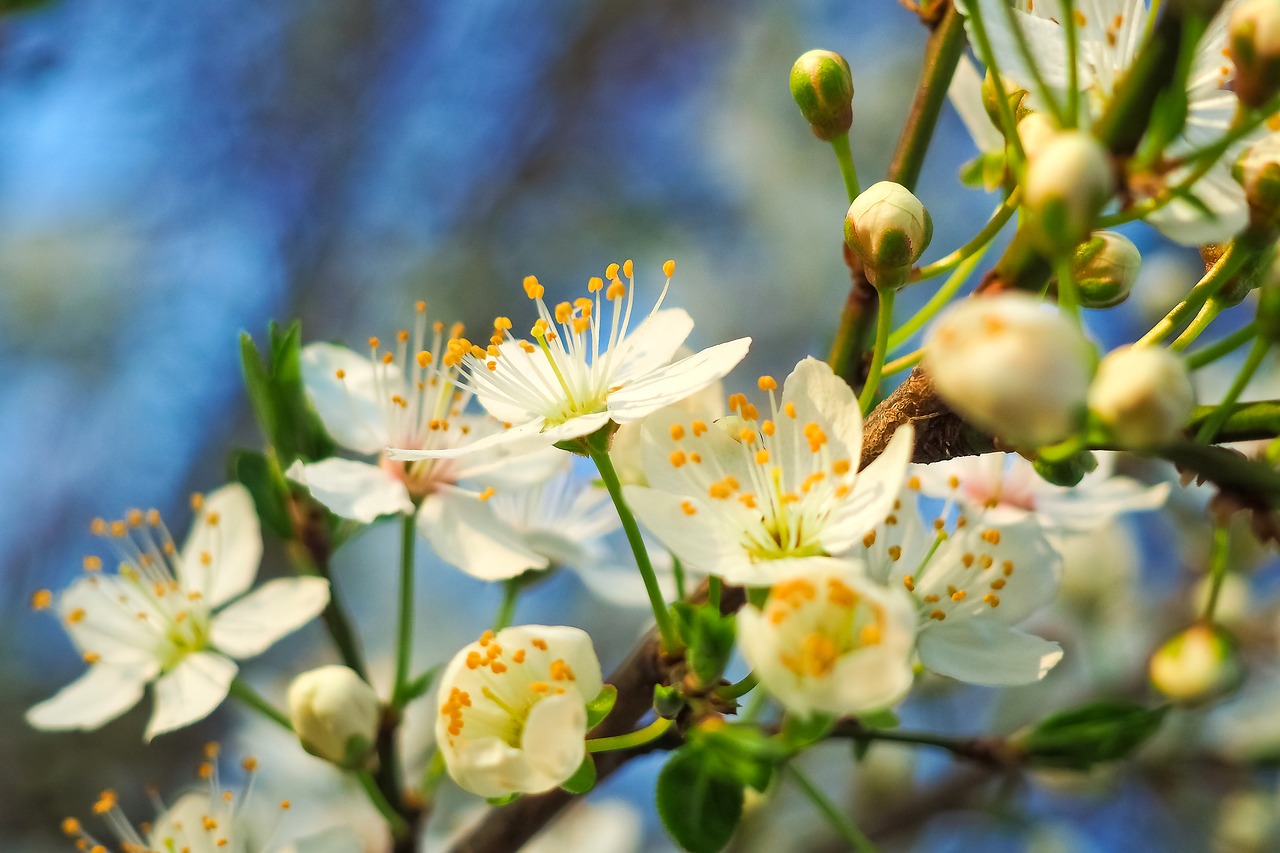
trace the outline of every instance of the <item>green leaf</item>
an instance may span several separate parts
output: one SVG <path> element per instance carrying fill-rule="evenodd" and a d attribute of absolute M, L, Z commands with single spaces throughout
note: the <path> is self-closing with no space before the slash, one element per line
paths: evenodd
<path fill-rule="evenodd" d="M 1168 707 L 1151 709 L 1129 702 L 1101 701 L 1056 714 L 1045 719 L 1017 741 L 1033 764 L 1071 769 L 1084 770 L 1098 763 L 1113 761 L 1126 757 L 1157 731 Z"/>
<path fill-rule="evenodd" d="M 657 809 L 665 827 L 675 840 L 689 853 L 716 853 L 728 844 L 740 820 L 743 808 L 744 790 L 742 784 L 710 772 L 705 756 L 696 750 L 682 748 L 673 752 L 658 776 L 656 796 Z"/>
<path fill-rule="evenodd" d="M 576 795 L 586 794 L 594 788 L 598 776 L 592 754 L 587 754 L 579 768 L 569 779 L 562 783 L 560 787 L 567 792 Z"/>
<path fill-rule="evenodd" d="M 889 730 L 897 728 L 900 724 L 899 718 L 895 712 L 889 709 L 885 709 L 877 711 L 864 713 L 857 716 L 859 723 L 865 728 L 879 730 Z"/>
<path fill-rule="evenodd" d="M 275 449 L 281 463 L 285 467 L 298 457 L 313 461 L 333 454 L 334 444 L 325 432 L 307 397 L 302 380 L 300 355 L 301 345 L 301 324 L 296 321 L 286 329 L 273 322 L 270 326 L 268 355 L 265 359 L 248 333 L 241 334 L 241 352 L 243 372 L 247 390 L 261 430 L 268 443 Z"/>
<path fill-rule="evenodd" d="M 617 689 L 614 685 L 606 684 L 597 696 L 586 705 L 587 715 L 587 731 L 592 730 L 606 718 L 613 708 L 617 698 Z"/>
<path fill-rule="evenodd" d="M 808 718 L 803 718 L 789 713 L 784 721 L 781 734 L 783 742 L 791 749 L 797 751 L 821 740 L 830 732 L 835 723 L 835 718 L 829 715 L 816 714 Z"/>
<path fill-rule="evenodd" d="M 768 787 L 775 767 L 791 755 L 792 749 L 782 740 L 772 738 L 751 724 L 728 724 L 713 727 L 704 725 L 691 730 L 687 736 L 688 748 L 702 755 L 710 771 L 722 777 L 761 791 Z"/>
<path fill-rule="evenodd" d="M 252 497 L 259 517 L 265 526 L 284 540 L 292 540 L 295 536 L 294 523 L 288 507 L 290 497 L 287 484 L 274 461 L 263 454 L 250 450 L 238 449 L 232 451 L 229 463 L 231 479 L 239 482 L 247 488 Z"/>
<path fill-rule="evenodd" d="M 686 661 L 702 685 L 712 685 L 718 682 L 728 664 L 734 648 L 735 622 L 733 615 L 722 615 L 717 608 L 707 605 L 696 605 L 689 602 L 678 602 L 672 606 L 679 633 L 686 646 Z"/>
<path fill-rule="evenodd" d="M 440 668 L 439 664 L 422 673 L 408 682 L 405 686 L 397 704 L 400 708 L 425 695 L 429 690 Z"/>

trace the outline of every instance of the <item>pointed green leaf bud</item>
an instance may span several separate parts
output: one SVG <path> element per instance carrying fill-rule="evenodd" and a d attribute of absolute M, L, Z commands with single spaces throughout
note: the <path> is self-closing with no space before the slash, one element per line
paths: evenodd
<path fill-rule="evenodd" d="M 1100 231 L 1078 247 L 1072 260 L 1072 268 L 1082 307 L 1098 309 L 1113 307 L 1125 301 L 1133 288 L 1141 268 L 1142 260 L 1140 252 L 1132 242 L 1118 232 Z"/>
<path fill-rule="evenodd" d="M 302 673 L 293 680 L 287 693 L 290 721 L 305 751 L 345 769 L 367 769 L 375 759 L 374 753 L 377 733 L 381 715 L 381 707 L 375 691 L 352 670 L 341 665 L 329 665 Z"/>
<path fill-rule="evenodd" d="M 1273 0 L 1243 0 L 1232 11 L 1228 20 L 1228 54 L 1236 66 L 1235 91 L 1241 103 L 1253 108 L 1261 108 L 1280 91 L 1280 4 Z"/>
<path fill-rule="evenodd" d="M 792 95 L 817 138 L 829 141 L 849 131 L 852 121 L 852 101 L 854 93 L 851 71 L 845 59 L 835 52 L 824 50 L 810 50 L 797 59 L 790 72 L 790 87 Z"/>
<path fill-rule="evenodd" d="M 1199 704 L 1222 696 L 1238 687 L 1243 678 L 1244 672 L 1235 642 L 1222 628 L 1204 623 L 1194 625 L 1171 638 L 1155 652 L 1149 663 L 1149 675 L 1153 686 L 1170 700 L 1182 704 Z"/>
<path fill-rule="evenodd" d="M 894 182 L 882 181 L 867 188 L 851 204 L 845 219 L 845 242 L 862 259 L 869 282 L 878 288 L 897 288 L 906 284 L 914 264 L 921 256 L 931 241 L 933 230 L 932 219 L 923 205 L 908 189 Z"/>
<path fill-rule="evenodd" d="M 1161 347 L 1124 347 L 1109 354 L 1102 360 L 1088 393 L 1089 408 L 1119 445 L 1126 448 L 1139 449 L 1165 444 L 1176 439 L 1194 409 L 1195 395 L 1185 363 L 1176 355 Z"/>
<path fill-rule="evenodd" d="M 1064 131 L 1051 138 L 1043 149 L 1031 156 L 1023 183 L 1024 205 L 1032 217 L 1033 235 L 1043 251 L 1061 255 L 1070 252 L 1089 235 L 1098 215 L 1115 192 L 1116 184 L 1109 153 L 1097 139 L 1078 131 Z"/>

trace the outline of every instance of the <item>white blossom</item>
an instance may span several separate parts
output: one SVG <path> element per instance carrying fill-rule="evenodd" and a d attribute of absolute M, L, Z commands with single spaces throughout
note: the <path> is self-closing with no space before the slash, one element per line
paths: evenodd
<path fill-rule="evenodd" d="M 600 667 L 588 635 L 580 629 L 562 626 L 525 625 L 506 628 L 496 634 L 490 631 L 457 653 L 440 678 L 436 739 L 451 778 L 462 788 L 484 797 L 499 797 L 514 793 L 541 793 L 561 785 L 575 773 L 585 757 L 586 705 L 600 693 L 603 684 Z"/>
<path fill-rule="evenodd" d="M 645 424 L 642 450 L 649 487 L 626 486 L 625 497 L 642 522 L 687 566 L 738 584 L 767 587 L 780 577 L 803 570 L 797 563 L 816 556 L 838 556 L 846 552 L 881 519 L 896 496 L 912 451 L 911 427 L 899 428 L 882 454 L 859 473 L 863 427 L 858 404 L 848 385 L 823 362 L 806 357 L 786 380 L 779 399 L 774 379 L 762 376 L 759 385 L 770 394 L 766 418 L 742 395 L 731 396 L 729 408 L 735 416 L 710 424 L 700 420 L 654 419 Z"/>
<path fill-rule="evenodd" d="M 120 559 L 118 574 L 103 573 L 100 557 L 85 558 L 86 575 L 58 596 L 55 609 L 90 670 L 53 697 L 29 709 L 26 720 L 40 729 L 95 729 L 137 704 L 147 683 L 155 682 L 155 706 L 146 731 L 147 739 L 205 718 L 225 697 L 238 668 L 233 659 L 252 658 L 320 613 L 329 601 L 328 581 L 317 578 L 274 579 L 248 594 L 259 566 L 263 546 L 258 519 L 249 491 L 235 483 L 192 501 L 198 511 L 185 546 L 179 551 L 156 510 L 131 510 L 122 521 L 95 520 L 92 530 L 110 542 Z M 37 606 L 52 605 L 54 596 L 44 591 L 37 594 Z"/>
<path fill-rule="evenodd" d="M 483 408 L 511 427 L 464 448 L 395 448 L 390 455 L 396 459 L 454 458 L 504 445 L 515 451 L 542 447 L 592 434 L 609 423 L 626 424 L 680 401 L 728 373 L 745 356 L 751 338 L 742 338 L 712 347 L 676 361 L 670 361 L 693 329 L 693 320 L 681 309 L 660 310 L 674 271 L 674 261 L 665 262 L 666 284 L 650 314 L 633 329 L 631 323 L 634 295 L 633 264 L 610 264 L 603 279 L 594 276 L 587 285 L 590 295 L 556 305 L 554 311 L 543 301 L 544 288 L 533 275 L 524 279 L 525 294 L 535 302 L 539 317 L 529 332 L 535 343 L 512 336 L 510 318 L 498 317 L 487 348 L 462 339 L 449 342 L 445 363 L 460 370 L 459 386 L 473 392 Z"/>
<path fill-rule="evenodd" d="M 805 564 L 806 572 L 776 581 L 763 608 L 747 605 L 737 615 L 739 645 L 743 655 L 764 687 L 791 712 L 807 717 L 819 713 L 841 716 L 886 708 L 901 700 L 911 688 L 913 677 L 911 661 L 917 619 L 910 598 L 900 589 L 886 589 L 866 578 L 863 566 L 853 561 L 817 557 Z"/>

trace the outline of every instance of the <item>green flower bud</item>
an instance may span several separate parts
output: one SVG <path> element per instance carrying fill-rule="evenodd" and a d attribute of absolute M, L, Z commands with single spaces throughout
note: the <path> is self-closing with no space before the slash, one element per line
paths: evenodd
<path fill-rule="evenodd" d="M 1174 636 L 1158 649 L 1149 661 L 1149 674 L 1152 685 L 1162 694 L 1175 703 L 1193 705 L 1209 701 L 1222 696 L 1238 687 L 1243 679 L 1244 672 L 1234 640 L 1222 629 L 1208 624 L 1197 624 Z"/>
<path fill-rule="evenodd" d="M 844 230 L 846 243 L 862 260 L 869 282 L 878 288 L 897 288 L 905 284 L 915 263 L 921 256 L 931 241 L 933 230 L 931 217 L 921 202 L 906 188 L 894 182 L 882 181 L 864 190 L 849 207 Z"/>
<path fill-rule="evenodd" d="M 1133 288 L 1141 268 L 1142 260 L 1140 252 L 1132 242 L 1117 232 L 1099 231 L 1077 248 L 1071 265 L 1082 307 L 1099 309 L 1112 307 L 1125 301 Z"/>
<path fill-rule="evenodd" d="M 852 100 L 854 93 L 851 71 L 845 59 L 834 51 L 812 50 L 805 53 L 794 63 L 790 75 L 790 88 L 793 97 L 817 138 L 829 141 L 847 133 L 852 123 Z"/>
<path fill-rule="evenodd" d="M 302 673 L 293 680 L 287 694 L 290 720 L 303 748 L 308 752 L 345 769 L 367 769 L 375 759 L 374 752 L 381 711 L 380 703 L 374 690 L 351 669 L 337 665 L 329 665 Z"/>
<path fill-rule="evenodd" d="M 1060 255 L 1070 252 L 1089 235 L 1098 215 L 1115 192 L 1115 180 L 1109 154 L 1098 140 L 1080 131 L 1064 131 L 1049 140 L 1045 147 L 1030 157 L 1023 186 L 1025 207 L 1032 216 L 1033 236 L 1044 251 Z"/>
<path fill-rule="evenodd" d="M 1003 121 L 994 76 L 988 71 L 984 79 L 981 90 L 983 105 L 993 125 L 1000 128 Z M 1007 78 L 1002 78 L 1005 91 L 1005 98 L 1017 122 L 1021 121 L 1031 111 L 1024 105 L 1029 93 L 1026 89 L 1014 83 Z"/>
<path fill-rule="evenodd" d="M 1162 347 L 1125 347 L 1108 354 L 1101 362 L 1089 390 L 1088 401 L 1090 410 L 1121 447 L 1140 449 L 1168 443 L 1178 436 L 1194 408 L 1195 396 L 1187 369 L 1182 359 Z"/>
<path fill-rule="evenodd" d="M 1241 155 L 1233 167 L 1233 175 L 1244 188 L 1249 207 L 1251 224 L 1264 228 L 1273 228 L 1280 224 L 1280 134 L 1272 134 L 1252 146 Z"/>
<path fill-rule="evenodd" d="M 1245 105 L 1254 108 L 1261 108 L 1280 91 L 1280 4 L 1273 0 L 1244 0 L 1232 10 L 1228 23 L 1228 54 L 1236 66 L 1234 88 L 1238 98 Z"/>

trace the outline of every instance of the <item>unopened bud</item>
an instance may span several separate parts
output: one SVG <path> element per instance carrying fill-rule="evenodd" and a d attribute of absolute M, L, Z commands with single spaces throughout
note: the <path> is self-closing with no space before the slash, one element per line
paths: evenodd
<path fill-rule="evenodd" d="M 1222 696 L 1239 686 L 1244 675 L 1235 642 L 1223 629 L 1206 624 L 1197 624 L 1174 636 L 1155 652 L 1149 661 L 1149 674 L 1152 685 L 1170 700 L 1184 704 L 1198 704 Z"/>
<path fill-rule="evenodd" d="M 1118 232 L 1100 231 L 1078 247 L 1072 260 L 1072 270 L 1082 307 L 1099 309 L 1112 307 L 1126 300 L 1138 277 L 1142 262 L 1141 254 L 1132 242 Z"/>
<path fill-rule="evenodd" d="M 817 138 L 829 141 L 849 131 L 852 121 L 852 101 L 854 90 L 850 66 L 840 54 L 826 50 L 811 50 L 799 57 L 793 65 L 790 75 L 790 87 L 792 95 Z"/>
<path fill-rule="evenodd" d="M 1029 160 L 1023 185 L 1025 206 L 1032 216 L 1033 234 L 1044 251 L 1062 255 L 1071 251 L 1088 236 L 1098 215 L 1115 192 L 1115 180 L 1108 152 L 1098 140 L 1080 131 L 1065 131 L 1057 134 Z"/>
<path fill-rule="evenodd" d="M 1251 224 L 1269 229 L 1280 223 L 1280 134 L 1271 134 L 1252 146 L 1243 153 L 1234 165 L 1233 174 L 1244 188 L 1249 208 Z"/>
<path fill-rule="evenodd" d="M 1030 112 L 1020 119 L 1017 125 L 1017 131 L 1020 143 L 1029 160 L 1034 158 L 1041 152 L 1047 148 L 1050 141 L 1061 132 L 1052 119 L 1044 113 L 1038 112 Z"/>
<path fill-rule="evenodd" d="M 845 219 L 845 241 L 862 259 L 869 282 L 878 288 L 896 288 L 906 284 L 913 266 L 928 246 L 933 234 L 932 219 L 922 203 L 906 188 L 894 182 L 882 181 L 867 188 L 851 204 Z"/>
<path fill-rule="evenodd" d="M 1038 299 L 1022 293 L 1010 292 L 991 297 L 966 299 L 951 307 L 933 328 L 926 343 L 924 366 L 932 374 L 937 392 L 950 407 L 969 422 L 1018 446 L 1043 446 L 1067 438 L 1082 424 L 1091 373 L 1092 347 L 1074 323 Z"/>
<path fill-rule="evenodd" d="M 377 733 L 381 714 L 380 703 L 374 690 L 351 669 L 338 665 L 328 665 L 300 674 L 291 683 L 287 695 L 290 719 L 294 730 L 306 751 L 345 769 L 367 769 L 373 760 Z"/>
<path fill-rule="evenodd" d="M 1236 67 L 1234 88 L 1238 98 L 1245 105 L 1254 108 L 1261 108 L 1280 91 L 1280 4 L 1273 0 L 1243 0 L 1232 11 L 1228 21 L 1228 53 Z"/>
<path fill-rule="evenodd" d="M 1119 445 L 1126 448 L 1146 448 L 1168 443 L 1178 436 L 1194 408 L 1196 396 L 1183 360 L 1162 347 L 1125 347 L 1108 354 L 1100 364 L 1088 394 L 1089 408 Z"/>
<path fill-rule="evenodd" d="M 1276 254 L 1268 265 L 1264 267 L 1259 277 L 1260 282 L 1256 321 L 1256 328 L 1260 336 L 1273 343 L 1280 342 L 1280 254 Z"/>

